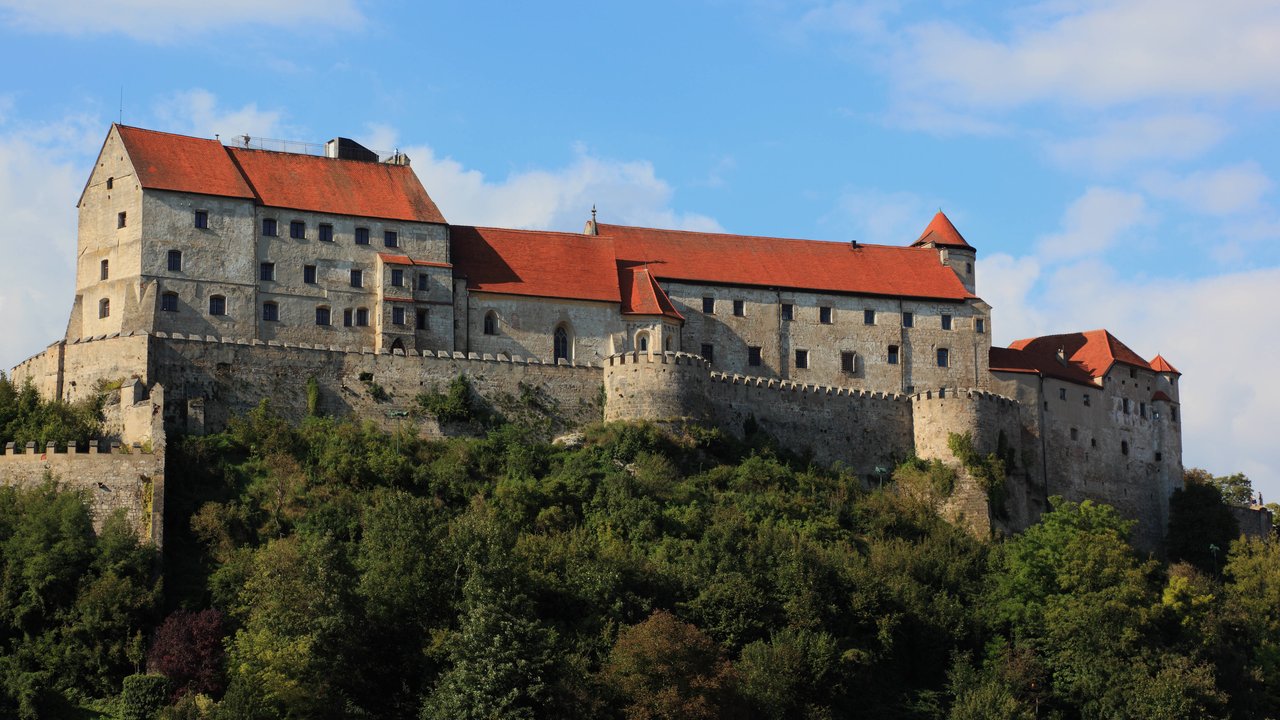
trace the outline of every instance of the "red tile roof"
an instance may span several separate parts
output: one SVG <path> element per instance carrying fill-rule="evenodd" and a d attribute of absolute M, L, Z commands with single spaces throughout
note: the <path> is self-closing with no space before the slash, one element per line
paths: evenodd
<path fill-rule="evenodd" d="M 925 248 L 911 248 L 761 237 L 644 228 L 599 224 L 599 236 L 612 238 L 620 263 L 646 265 L 655 278 L 700 283 L 777 287 L 824 292 L 962 301 L 972 297 L 952 270 L 940 263 L 936 251 Z"/>
<path fill-rule="evenodd" d="M 457 274 L 466 278 L 469 290 L 515 295 L 600 301 L 621 303 L 619 276 L 612 243 L 603 238 L 573 233 L 497 229 L 454 225 L 450 227 L 454 266 Z"/>
<path fill-rule="evenodd" d="M 991 347 L 989 353 L 989 367 L 992 372 L 1002 372 L 1028 373 L 1091 386 L 1095 385 L 1091 376 L 1077 365 L 1059 360 L 1055 352 L 1046 352 L 1041 348 L 1023 350 L 1012 348 Z"/>
<path fill-rule="evenodd" d="M 255 198 L 252 191 L 222 145 L 217 141 L 172 134 L 115 124 L 114 129 L 119 133 L 142 188 L 250 199 Z"/>
<path fill-rule="evenodd" d="M 1091 379 L 1103 377 L 1116 362 L 1144 369 L 1152 369 L 1149 364 L 1107 331 L 1102 329 L 1084 332 L 1044 336 L 1019 340 L 1010 344 L 1009 350 L 1022 351 L 1025 359 L 1021 361 L 1011 360 L 1009 355 L 1003 352 L 999 354 L 1002 363 L 1031 365 L 1043 371 L 1046 367 L 1061 366 L 1063 362 L 1058 360 L 1058 352 L 1061 351 L 1066 362 L 1082 371 Z"/>
<path fill-rule="evenodd" d="M 263 206 L 393 220 L 435 223 L 444 223 L 445 219 L 408 166 L 340 159 L 270 151 L 227 148 L 232 158 L 240 168 Z"/>
<path fill-rule="evenodd" d="M 1173 373 L 1171 374 L 1181 375 L 1181 373 L 1169 363 L 1161 355 L 1157 354 L 1150 363 L 1150 367 L 1157 372 L 1162 373 Z"/>
<path fill-rule="evenodd" d="M 647 268 L 640 266 L 625 267 L 619 266 L 618 273 L 623 313 L 639 315 L 659 315 L 683 321 L 683 317 L 676 309 L 666 293 L 657 282 Z"/>
<path fill-rule="evenodd" d="M 396 265 L 428 266 L 433 267 L 447 268 L 454 267 L 449 263 L 444 263 L 413 259 L 406 255 L 393 254 L 387 253 L 378 253 L 378 256 L 384 263 Z"/>
<path fill-rule="evenodd" d="M 1172 398 L 1163 391 L 1156 391 L 1152 397 L 1152 401 L 1159 401 L 1172 402 Z"/>
<path fill-rule="evenodd" d="M 943 212 L 939 210 L 921 235 L 912 245 L 919 246 L 929 243 L 943 247 L 957 247 L 973 250 L 972 246 L 967 243 L 963 237 Z"/>

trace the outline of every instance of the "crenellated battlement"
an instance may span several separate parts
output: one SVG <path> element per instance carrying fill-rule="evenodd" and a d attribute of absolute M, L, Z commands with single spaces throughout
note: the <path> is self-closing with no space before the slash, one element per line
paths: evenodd
<path fill-rule="evenodd" d="M 121 454 L 140 454 L 151 455 L 156 453 L 149 447 L 137 442 L 125 446 L 118 441 L 92 441 L 79 441 L 72 444 L 58 444 L 51 441 L 41 448 L 34 442 L 29 442 L 24 445 L 19 445 L 13 442 L 6 443 L 0 461 L 5 458 L 44 459 L 52 455 L 76 457 Z"/>

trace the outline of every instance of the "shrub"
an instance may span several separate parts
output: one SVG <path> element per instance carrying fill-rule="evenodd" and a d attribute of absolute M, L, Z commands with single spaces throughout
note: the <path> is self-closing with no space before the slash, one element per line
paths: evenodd
<path fill-rule="evenodd" d="M 119 720 L 152 720 L 165 705 L 168 697 L 168 681 L 163 675 L 136 674 L 124 677 L 118 712 Z"/>
<path fill-rule="evenodd" d="M 223 640 L 225 633 L 225 618 L 220 611 L 211 609 L 195 612 L 179 610 L 169 615 L 156 631 L 148 657 L 149 667 L 163 674 L 172 682 L 174 700 L 188 694 L 197 693 L 217 696 L 222 691 Z"/>

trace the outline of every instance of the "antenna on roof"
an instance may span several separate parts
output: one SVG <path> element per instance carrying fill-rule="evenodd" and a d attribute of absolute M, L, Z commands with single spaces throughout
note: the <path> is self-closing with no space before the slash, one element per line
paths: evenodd
<path fill-rule="evenodd" d="M 593 202 L 592 210 L 591 211 L 592 215 L 592 219 L 593 225 L 596 221 L 597 213 L 597 209 L 595 204 Z"/>

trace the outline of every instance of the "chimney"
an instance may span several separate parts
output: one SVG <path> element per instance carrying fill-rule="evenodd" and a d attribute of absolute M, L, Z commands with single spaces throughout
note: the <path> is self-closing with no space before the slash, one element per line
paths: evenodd
<path fill-rule="evenodd" d="M 325 155 L 330 158 L 354 160 L 366 162 L 379 162 L 378 154 L 347 138 L 337 137 L 325 143 Z"/>

